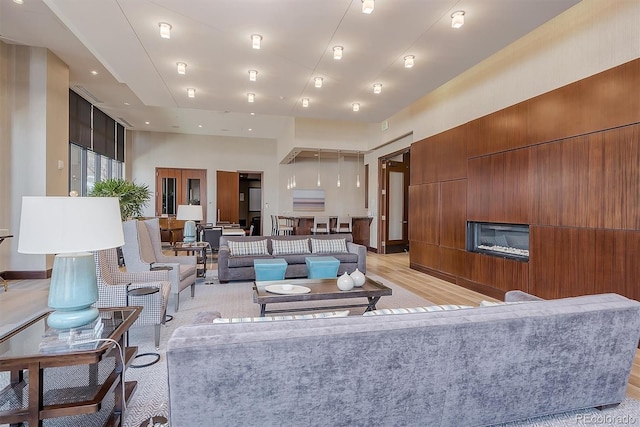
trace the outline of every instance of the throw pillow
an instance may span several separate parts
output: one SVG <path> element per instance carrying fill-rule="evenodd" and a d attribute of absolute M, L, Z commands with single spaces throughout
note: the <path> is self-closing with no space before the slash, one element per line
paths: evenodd
<path fill-rule="evenodd" d="M 347 253 L 346 241 L 344 238 L 340 239 L 317 239 L 311 238 L 312 253 Z"/>
<path fill-rule="evenodd" d="M 385 309 L 381 309 L 365 312 L 362 316 L 389 315 L 401 314 L 422 313 L 426 312 L 447 311 L 461 309 L 474 308 L 470 306 L 460 305 L 433 305 L 435 306 L 430 306 L 410 308 Z"/>
<path fill-rule="evenodd" d="M 235 241 L 231 240 L 227 241 L 231 256 L 237 256 L 260 255 L 269 255 L 267 247 L 267 242 L 266 238 L 261 240 L 249 241 Z"/>
<path fill-rule="evenodd" d="M 284 240 L 272 239 L 273 255 L 300 254 L 306 254 L 310 253 L 308 239 Z"/>
<path fill-rule="evenodd" d="M 219 318 L 213 319 L 212 323 L 242 323 L 265 322 L 288 320 L 313 319 L 322 318 L 345 317 L 349 315 L 349 310 L 345 310 L 343 311 L 338 311 L 321 313 L 317 313 L 301 315 L 274 316 L 260 317 L 229 318 Z"/>

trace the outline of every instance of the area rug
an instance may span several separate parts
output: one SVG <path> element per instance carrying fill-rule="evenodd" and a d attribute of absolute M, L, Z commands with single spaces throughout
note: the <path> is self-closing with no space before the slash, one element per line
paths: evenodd
<path fill-rule="evenodd" d="M 163 416 L 168 418 L 168 391 L 165 352 L 168 339 L 177 327 L 194 323 L 195 319 L 203 317 L 204 312 L 219 311 L 223 317 L 250 317 L 259 315 L 259 306 L 252 301 L 251 282 L 220 284 L 217 280 L 217 271 L 207 271 L 206 281 L 198 282 L 195 299 L 190 298 L 187 291 L 182 293 L 179 313 L 173 313 L 174 319 L 166 324 L 161 333 L 160 362 L 144 368 L 129 368 L 126 373 L 127 381 L 138 381 L 138 387 L 126 410 L 123 427 L 137 427 L 152 416 Z M 505 424 L 501 427 L 556 427 L 598 425 L 619 425 L 640 424 L 640 401 L 627 399 L 618 407 L 600 411 L 588 409 Z M 380 298 L 377 308 L 413 307 L 430 305 L 430 302 L 376 275 L 370 274 L 368 276 L 383 283 L 394 290 L 392 296 Z M 156 352 L 153 342 L 153 327 L 132 327 L 130 334 L 130 345 L 137 345 L 139 354 Z M 363 309 L 350 309 L 351 315 L 360 315 Z M 148 358 L 139 358 L 135 363 L 143 363 Z M 421 420 L 416 420 L 416 425 L 425 425 Z M 169 303 L 170 308 L 174 307 L 172 299 Z M 463 419 L 459 425 L 464 425 Z"/>

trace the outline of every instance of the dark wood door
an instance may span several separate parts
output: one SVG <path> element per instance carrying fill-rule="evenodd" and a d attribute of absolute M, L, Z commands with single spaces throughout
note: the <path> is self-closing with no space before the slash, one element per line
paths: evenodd
<path fill-rule="evenodd" d="M 155 192 L 156 200 L 155 216 L 176 216 L 178 205 L 195 204 L 201 205 L 203 209 L 203 218 L 207 218 L 206 214 L 207 198 L 206 170 L 202 169 L 159 168 L 156 168 L 156 188 Z"/>
<path fill-rule="evenodd" d="M 385 172 L 385 188 L 386 192 L 385 221 L 385 252 L 401 250 L 406 248 L 408 244 L 408 201 L 409 173 L 408 162 L 387 161 Z"/>
<path fill-rule="evenodd" d="M 227 221 L 231 223 L 239 223 L 239 172 L 218 171 L 216 172 L 217 184 L 217 198 L 216 196 L 217 213 L 216 217 L 217 221 Z"/>

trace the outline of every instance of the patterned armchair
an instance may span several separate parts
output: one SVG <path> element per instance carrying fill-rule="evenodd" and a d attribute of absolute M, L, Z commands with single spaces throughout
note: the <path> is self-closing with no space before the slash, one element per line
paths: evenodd
<path fill-rule="evenodd" d="M 122 248 L 123 255 L 127 271 L 134 272 L 148 272 L 153 268 L 172 267 L 168 272 L 171 285 L 171 291 L 175 296 L 175 312 L 179 310 L 179 296 L 180 292 L 191 285 L 191 297 L 195 297 L 195 287 L 197 275 L 196 256 L 168 256 L 163 254 L 161 242 L 159 220 L 155 218 L 142 221 L 135 220 L 123 222 L 123 228 L 125 244 Z"/>
<path fill-rule="evenodd" d="M 155 325 L 155 346 L 159 348 L 160 334 L 160 326 L 165 324 L 166 312 L 171 286 L 168 277 L 167 271 L 150 271 L 142 273 L 123 272 L 119 269 L 117 250 L 113 249 L 94 251 L 99 298 L 95 305 L 97 307 L 121 307 L 129 305 L 135 305 L 144 307 L 134 325 Z M 157 288 L 159 292 L 138 296 L 127 296 L 128 291 L 137 288 Z"/>

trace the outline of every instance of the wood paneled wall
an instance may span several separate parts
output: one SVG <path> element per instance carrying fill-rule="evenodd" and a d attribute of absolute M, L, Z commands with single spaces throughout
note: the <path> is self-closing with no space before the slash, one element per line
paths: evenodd
<path fill-rule="evenodd" d="M 616 292 L 640 300 L 640 287 L 635 285 L 640 269 L 640 192 L 640 63 L 639 59 L 523 102 L 412 144 L 411 180 L 409 196 L 410 256 L 412 267 L 497 297 L 511 289 L 525 290 L 545 298 L 553 298 L 601 292 Z M 470 220 L 530 224 L 530 259 L 528 263 L 466 252 L 465 247 L 466 222 Z"/>

